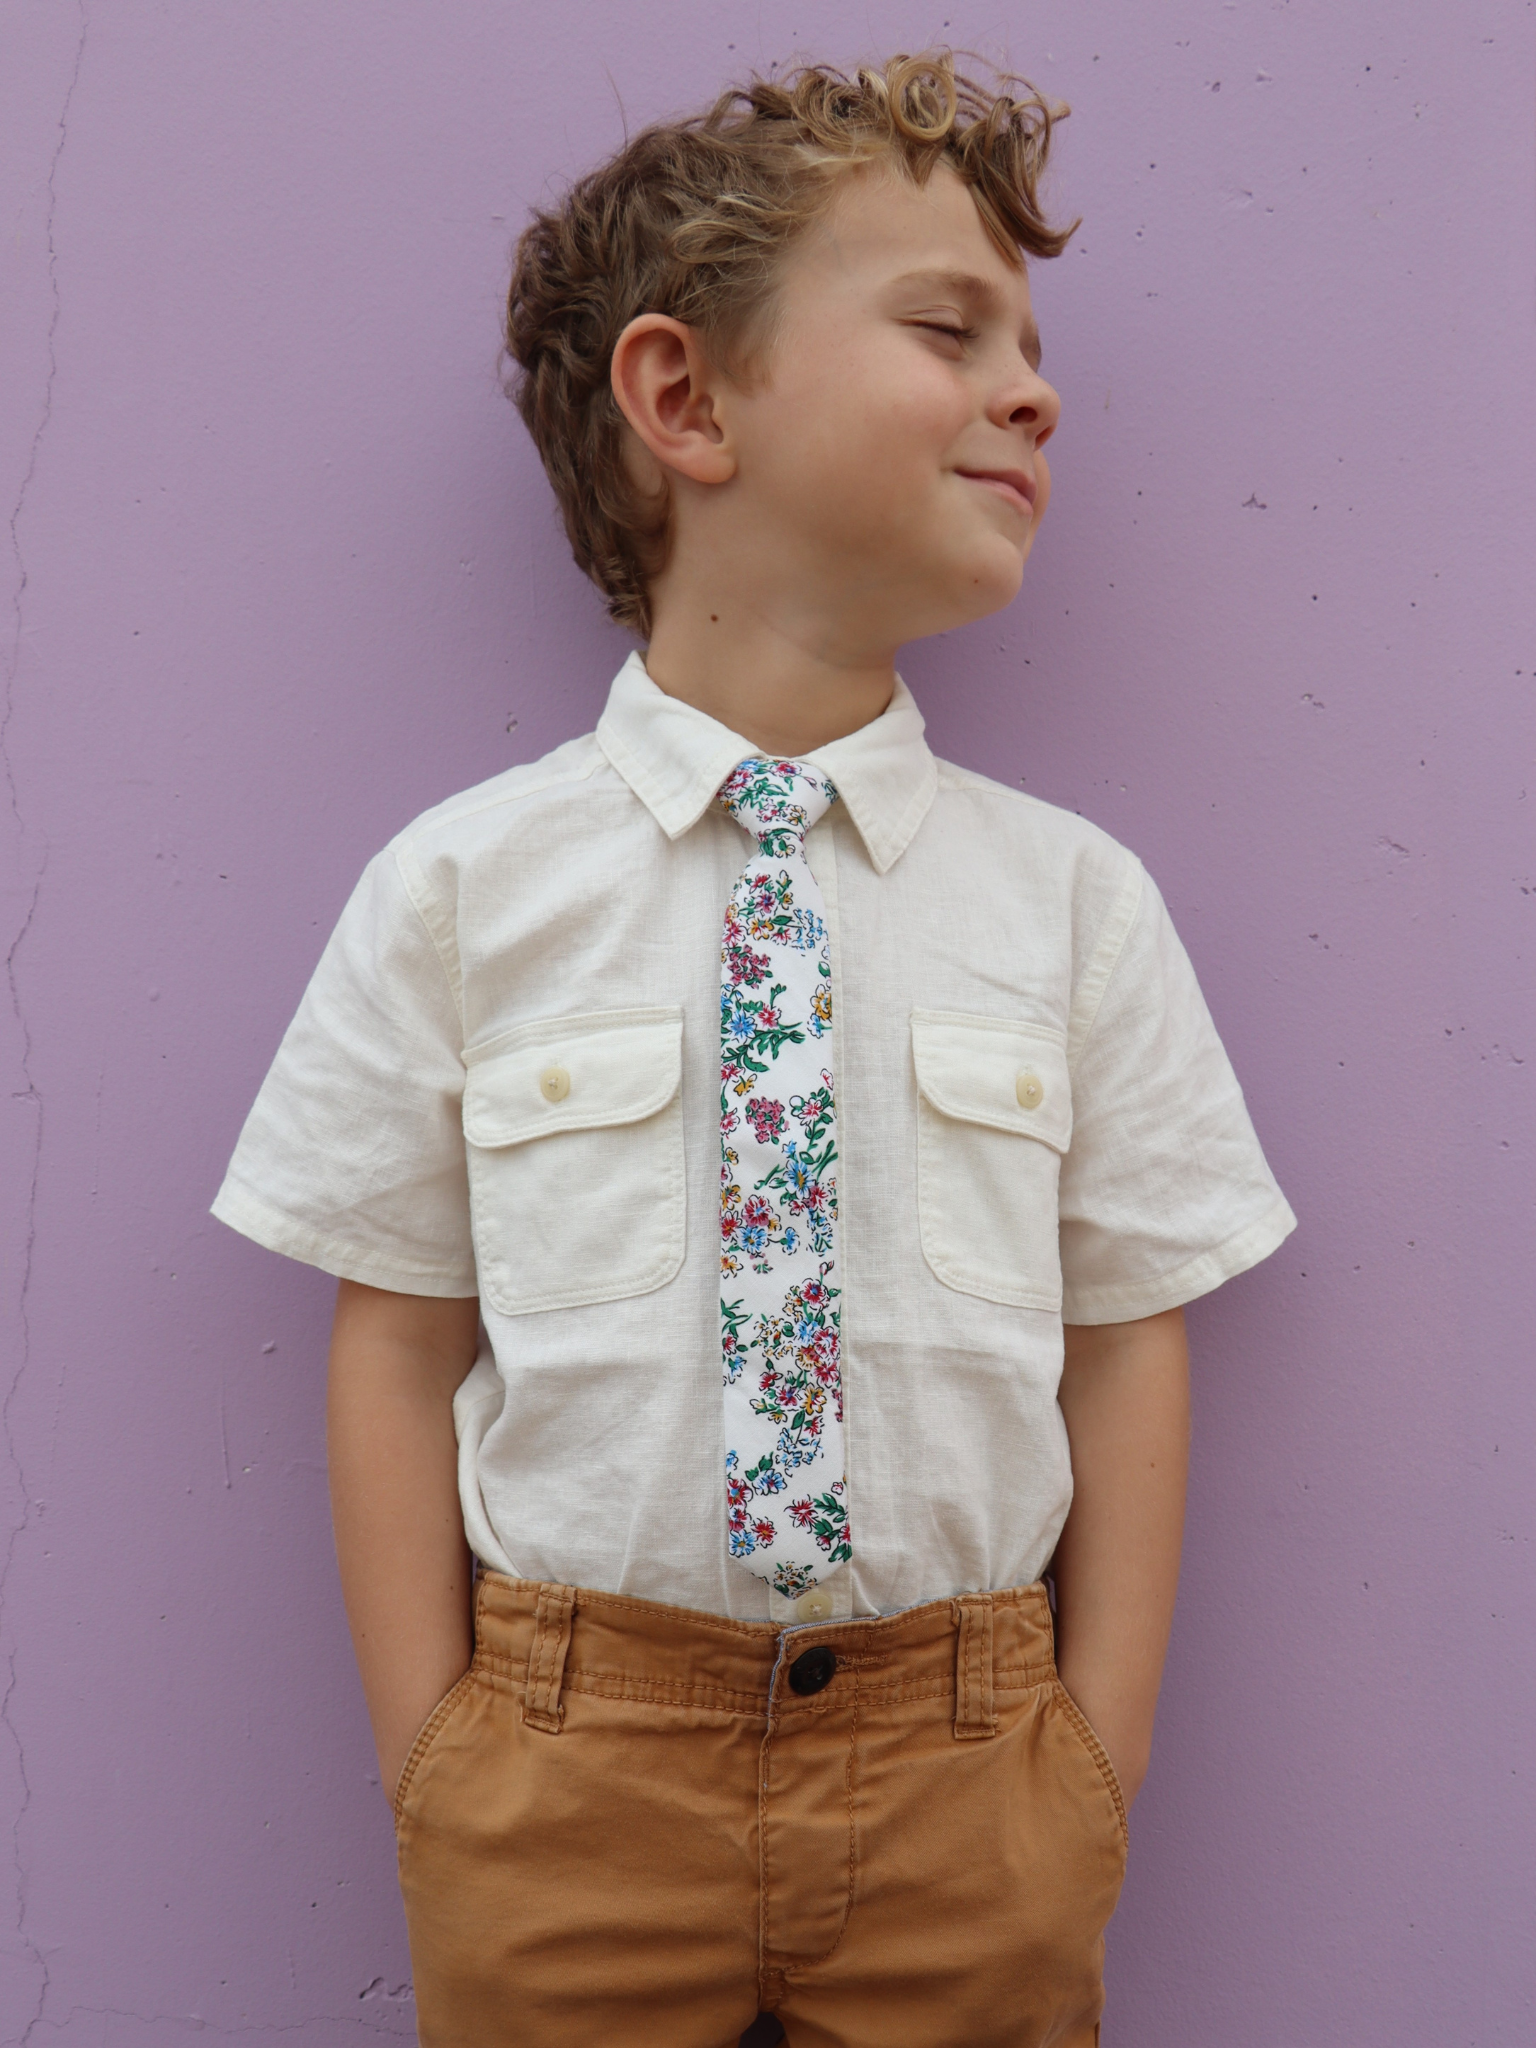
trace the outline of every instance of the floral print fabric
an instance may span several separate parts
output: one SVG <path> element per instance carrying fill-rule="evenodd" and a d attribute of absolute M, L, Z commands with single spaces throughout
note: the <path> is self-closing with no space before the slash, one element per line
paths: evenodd
<path fill-rule="evenodd" d="M 728 1536 L 731 1555 L 788 1597 L 802 1593 L 851 1556 L 845 1471 L 836 1246 L 836 1126 L 830 1053 L 831 969 L 822 895 L 805 858 L 805 833 L 837 797 L 829 779 L 805 763 L 749 758 L 736 767 L 719 794 L 722 805 L 758 841 L 727 906 L 721 960 L 722 1323 Z"/>

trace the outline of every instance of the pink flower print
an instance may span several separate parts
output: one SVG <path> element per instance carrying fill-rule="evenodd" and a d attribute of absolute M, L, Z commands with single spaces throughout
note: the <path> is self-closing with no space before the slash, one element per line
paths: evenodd
<path fill-rule="evenodd" d="M 759 1143 L 765 1146 L 773 1145 L 782 1137 L 786 1122 L 786 1112 L 783 1104 L 775 1100 L 755 1099 L 745 1106 L 745 1114 Z"/>
<path fill-rule="evenodd" d="M 723 957 L 733 986 L 745 985 L 754 987 L 765 979 L 769 973 L 770 963 L 767 954 L 754 952 L 748 945 L 727 945 Z"/>
<path fill-rule="evenodd" d="M 754 1532 L 761 1547 L 770 1547 L 774 1541 L 777 1529 L 772 1521 L 764 1519 L 756 1521 L 753 1525 Z"/>

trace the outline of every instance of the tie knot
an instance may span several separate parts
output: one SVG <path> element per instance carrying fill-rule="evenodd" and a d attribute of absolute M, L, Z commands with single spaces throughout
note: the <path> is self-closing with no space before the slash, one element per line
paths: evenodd
<path fill-rule="evenodd" d="M 820 770 L 801 762 L 751 757 L 740 762 L 720 789 L 719 800 L 726 811 L 758 840 L 764 853 L 777 859 L 804 849 L 805 834 L 837 798 L 836 788 Z"/>

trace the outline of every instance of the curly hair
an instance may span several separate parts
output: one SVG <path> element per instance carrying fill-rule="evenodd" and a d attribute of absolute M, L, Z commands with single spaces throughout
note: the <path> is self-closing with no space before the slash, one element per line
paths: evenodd
<path fill-rule="evenodd" d="M 505 327 L 511 391 L 556 493 L 575 560 L 604 593 L 610 615 L 645 639 L 650 631 L 649 583 L 665 563 L 670 495 L 639 487 L 624 460 L 625 422 L 609 384 L 613 348 L 627 324 L 641 312 L 661 312 L 694 328 L 711 359 L 731 371 L 747 367 L 770 310 L 779 258 L 829 206 L 839 172 L 875 161 L 892 166 L 921 187 L 945 163 L 966 182 L 988 233 L 1010 262 L 1059 255 L 1077 224 L 1053 230 L 1041 211 L 1038 193 L 1054 122 L 1067 115 L 1022 79 L 1000 75 L 991 91 L 956 72 L 951 52 L 939 49 L 848 74 L 808 63 L 781 80 L 754 78 L 695 116 L 644 128 L 611 160 L 579 179 L 555 208 L 535 211 L 516 248 Z"/>

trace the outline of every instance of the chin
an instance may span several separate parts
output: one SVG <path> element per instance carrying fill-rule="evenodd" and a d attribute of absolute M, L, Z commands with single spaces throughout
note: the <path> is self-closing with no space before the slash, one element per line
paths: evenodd
<path fill-rule="evenodd" d="M 954 630 L 1005 609 L 1019 593 L 1026 551 L 990 536 L 987 542 L 935 559 L 930 556 L 924 574 L 913 561 L 907 579 L 898 584 L 891 576 L 889 562 L 882 583 L 887 617 L 897 629 L 894 637 L 902 644 Z"/>
<path fill-rule="evenodd" d="M 1009 549 L 1004 556 L 994 549 L 968 564 L 964 576 L 956 579 L 956 596 L 962 606 L 964 620 L 981 619 L 1005 608 L 1017 597 L 1021 587 L 1027 550 Z"/>

